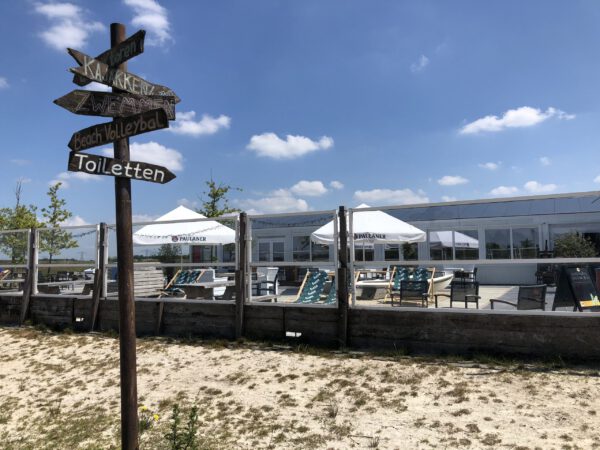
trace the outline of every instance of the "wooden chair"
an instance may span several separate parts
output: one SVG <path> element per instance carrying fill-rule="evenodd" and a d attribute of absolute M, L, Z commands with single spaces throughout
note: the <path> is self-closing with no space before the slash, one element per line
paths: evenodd
<path fill-rule="evenodd" d="M 328 281 L 329 276 L 326 271 L 318 270 L 309 270 L 306 274 L 297 296 L 295 303 L 316 303 L 321 300 L 321 296 L 324 292 L 326 282 Z"/>
<path fill-rule="evenodd" d="M 421 307 L 428 307 L 429 287 L 429 282 L 426 280 L 402 280 L 400 284 L 398 306 L 402 306 L 402 301 L 417 301 L 421 303 Z M 392 306 L 394 306 L 394 293 L 392 293 L 391 298 Z"/>
<path fill-rule="evenodd" d="M 467 308 L 469 303 L 475 303 L 477 309 L 479 309 L 479 301 L 481 297 L 479 295 L 479 282 L 471 282 L 453 281 L 450 286 L 450 294 L 441 293 L 434 295 L 436 309 L 438 306 L 438 297 L 445 297 L 450 299 L 450 307 L 453 307 L 453 303 L 456 302 L 464 303 L 464 307 Z"/>
<path fill-rule="evenodd" d="M 516 303 L 505 300 L 497 299 L 490 299 L 491 309 L 494 309 L 495 302 L 509 305 L 514 307 L 518 310 L 545 310 L 546 300 L 545 301 L 547 285 L 543 284 L 538 285 L 519 286 L 518 294 Z"/>

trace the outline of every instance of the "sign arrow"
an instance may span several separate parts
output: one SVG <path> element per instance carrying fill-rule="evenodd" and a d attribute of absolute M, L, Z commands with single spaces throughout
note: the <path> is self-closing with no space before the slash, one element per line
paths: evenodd
<path fill-rule="evenodd" d="M 167 87 L 160 85 L 151 83 L 138 76 L 131 73 L 112 68 L 105 64 L 85 54 L 73 49 L 68 48 L 67 50 L 72 57 L 82 66 L 69 69 L 73 73 L 81 75 L 91 80 L 138 95 L 158 95 L 175 97 L 176 104 L 181 100 L 172 90 Z"/>
<path fill-rule="evenodd" d="M 150 96 L 146 96 L 124 93 L 119 93 L 101 92 L 82 90 L 74 90 L 69 93 L 55 100 L 54 103 L 62 107 L 75 114 L 111 117 L 126 117 L 135 114 L 161 108 L 165 111 L 169 120 L 175 120 L 175 99 L 172 97 L 156 95 Z"/>
<path fill-rule="evenodd" d="M 172 180 L 176 177 L 171 171 L 164 167 L 147 163 L 134 161 L 124 161 L 117 159 L 89 154 L 74 152 L 70 152 L 68 166 L 68 171 L 81 172 L 91 174 L 113 176 L 137 180 L 148 181 L 163 184 Z"/>
<path fill-rule="evenodd" d="M 97 56 L 95 59 L 111 67 L 115 67 L 132 58 L 144 52 L 145 30 L 140 30 L 121 43 Z M 90 83 L 90 80 L 79 75 L 74 75 L 73 82 L 80 86 L 84 86 Z"/>
<path fill-rule="evenodd" d="M 169 127 L 166 113 L 162 108 L 149 111 L 114 120 L 110 122 L 95 125 L 81 130 L 73 134 L 68 146 L 71 150 L 76 152 L 116 141 L 125 138 Z"/>

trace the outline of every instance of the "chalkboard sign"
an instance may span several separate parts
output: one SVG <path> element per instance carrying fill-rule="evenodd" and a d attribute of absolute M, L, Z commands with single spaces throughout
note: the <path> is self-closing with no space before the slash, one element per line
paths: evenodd
<path fill-rule="evenodd" d="M 594 284 L 590 277 L 588 270 L 584 267 L 562 267 L 557 286 L 553 307 L 553 311 L 558 307 L 573 307 L 574 310 L 587 311 L 600 311 L 600 300 L 598 300 L 597 292 Z"/>

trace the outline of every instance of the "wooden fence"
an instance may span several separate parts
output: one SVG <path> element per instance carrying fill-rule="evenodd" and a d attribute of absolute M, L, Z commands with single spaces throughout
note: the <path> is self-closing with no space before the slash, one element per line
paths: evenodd
<path fill-rule="evenodd" d="M 441 353 L 464 354 L 483 353 L 543 357 L 557 357 L 586 361 L 600 360 L 600 314 L 532 311 L 451 310 L 411 308 L 347 308 L 347 322 L 342 324 L 339 317 L 345 317 L 343 308 L 275 303 L 245 304 L 241 316 L 241 331 L 236 326 L 239 305 L 231 301 L 160 299 L 136 299 L 136 323 L 138 335 L 162 335 L 178 337 L 195 337 L 234 339 L 239 335 L 252 339 L 271 341 L 289 340 L 293 342 L 332 347 L 343 345 L 358 349 L 398 350 L 419 353 Z M 31 296 L 29 307 L 29 318 L 33 324 L 43 324 L 53 328 L 71 328 L 77 331 L 90 331 L 93 303 L 90 297 L 39 294 Z M 23 296 L 0 295 L 0 325 L 19 325 L 22 311 Z M 99 301 L 96 329 L 104 331 L 118 331 L 118 300 L 109 299 Z"/>

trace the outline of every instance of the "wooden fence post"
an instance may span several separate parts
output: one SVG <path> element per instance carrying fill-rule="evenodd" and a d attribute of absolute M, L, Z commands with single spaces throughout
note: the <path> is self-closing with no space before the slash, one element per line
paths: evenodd
<path fill-rule="evenodd" d="M 247 220 L 247 214 L 243 212 L 239 214 L 238 246 L 238 257 L 237 266 L 235 274 L 235 335 L 236 339 L 241 338 L 244 332 L 244 305 L 246 300 L 247 254 L 246 242 Z"/>
<path fill-rule="evenodd" d="M 100 298 L 106 295 L 105 289 L 106 271 L 105 257 L 107 249 L 107 223 L 100 223 L 99 229 L 98 250 L 98 267 L 94 274 L 91 318 L 90 331 L 94 331 L 96 324 L 99 307 Z"/>
<path fill-rule="evenodd" d="M 346 210 L 344 206 L 340 206 L 338 211 L 339 223 L 339 245 L 338 250 L 339 254 L 338 259 L 339 263 L 338 272 L 338 289 L 337 293 L 338 297 L 338 339 L 340 347 L 346 347 L 348 344 L 348 256 L 347 241 L 348 243 L 348 235 L 346 221 Z"/>
<path fill-rule="evenodd" d="M 20 324 L 22 325 L 29 316 L 30 301 L 32 293 L 36 293 L 36 281 L 37 273 L 36 269 L 37 265 L 37 233 L 35 228 L 31 228 L 29 233 L 27 269 L 27 273 L 23 288 L 23 296 L 21 304 L 21 309 Z"/>

